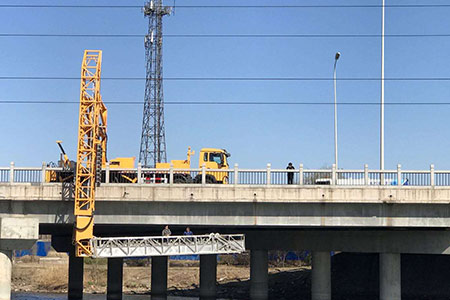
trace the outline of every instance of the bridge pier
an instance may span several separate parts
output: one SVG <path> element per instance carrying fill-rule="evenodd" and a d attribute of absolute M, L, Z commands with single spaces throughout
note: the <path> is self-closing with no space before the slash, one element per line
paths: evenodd
<path fill-rule="evenodd" d="M 216 299 L 216 288 L 217 266 L 217 255 L 213 254 L 214 255 L 200 255 L 200 299 L 204 300 L 211 299 Z"/>
<path fill-rule="evenodd" d="M 0 250 L 0 300 L 9 300 L 11 295 L 11 275 L 12 265 L 11 261 L 12 255 L 12 251 L 10 250 Z"/>
<path fill-rule="evenodd" d="M 255 300 L 264 300 L 268 299 L 268 250 L 253 250 L 253 248 L 250 252 L 250 299 Z"/>
<path fill-rule="evenodd" d="M 123 258 L 108 258 L 107 275 L 107 300 L 121 300 L 123 291 Z"/>
<path fill-rule="evenodd" d="M 79 300 L 83 298 L 83 287 L 84 259 L 81 257 L 76 257 L 73 249 L 69 253 L 68 283 L 68 300 Z"/>
<path fill-rule="evenodd" d="M 331 263 L 330 252 L 312 252 L 312 260 L 311 283 L 311 300 L 331 300 Z"/>
<path fill-rule="evenodd" d="M 37 240 L 39 227 L 38 219 L 21 217 L 4 217 L 0 219 L 0 300 L 11 300 L 11 285 L 12 263 L 12 251 L 18 249 L 30 249 Z"/>
<path fill-rule="evenodd" d="M 380 296 L 380 300 L 401 300 L 401 254 L 397 253 L 379 253 L 379 268 Z"/>
<path fill-rule="evenodd" d="M 168 256 L 153 256 L 151 264 L 151 298 L 154 300 L 167 299 L 167 285 L 168 263 Z"/>

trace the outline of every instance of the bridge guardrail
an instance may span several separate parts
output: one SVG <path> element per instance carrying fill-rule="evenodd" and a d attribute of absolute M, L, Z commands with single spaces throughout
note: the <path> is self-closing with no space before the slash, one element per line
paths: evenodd
<path fill-rule="evenodd" d="M 379 185 L 416 186 L 450 186 L 450 171 L 442 170 L 435 170 L 432 164 L 429 170 L 402 170 L 399 164 L 396 170 L 369 170 L 366 164 L 362 170 L 352 170 L 336 169 L 333 164 L 332 169 L 305 169 L 301 163 L 299 168 L 294 170 L 278 169 L 272 169 L 269 163 L 265 169 L 240 169 L 236 163 L 233 169 L 177 169 L 171 168 L 167 169 L 143 168 L 139 165 L 133 169 L 119 169 L 106 167 L 102 172 L 102 183 L 154 184 L 170 184 L 185 183 L 204 184 L 215 183 L 210 180 L 212 176 L 223 180 L 224 184 L 237 185 L 327 185 L 350 186 L 375 186 Z M 50 172 L 61 172 L 62 168 L 47 167 L 44 163 L 41 168 L 37 167 L 16 167 L 12 162 L 10 167 L 0 167 L 0 182 L 19 183 L 39 183 L 46 182 L 46 175 Z M 185 182 L 181 177 L 188 178 Z M 290 176 L 292 176 L 292 184 L 290 180 Z"/>

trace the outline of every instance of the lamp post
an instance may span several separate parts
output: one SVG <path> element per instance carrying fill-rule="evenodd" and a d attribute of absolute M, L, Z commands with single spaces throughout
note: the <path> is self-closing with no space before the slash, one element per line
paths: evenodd
<path fill-rule="evenodd" d="M 380 121 L 380 170 L 384 170 L 384 48 L 385 26 L 385 0 L 382 0 L 382 21 L 381 44 L 381 86 Z"/>
<path fill-rule="evenodd" d="M 337 62 L 340 57 L 340 52 L 335 53 L 334 73 L 334 121 L 334 128 L 335 156 L 335 162 L 336 170 L 338 167 L 338 145 L 337 126 L 337 103 L 336 84 L 336 70 Z"/>

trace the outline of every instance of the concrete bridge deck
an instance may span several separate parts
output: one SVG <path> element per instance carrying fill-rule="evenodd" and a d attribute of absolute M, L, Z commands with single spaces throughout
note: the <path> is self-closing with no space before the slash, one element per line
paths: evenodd
<path fill-rule="evenodd" d="M 181 225 L 225 226 L 316 227 L 323 228 L 332 227 L 431 228 L 450 228 L 450 187 L 410 186 L 293 186 L 171 185 L 104 184 L 97 189 L 96 214 L 96 224 L 119 224 L 154 225 L 164 224 Z M 47 184 L 14 183 L 12 184 L 0 184 L 0 216 L 25 215 L 39 218 L 41 223 L 53 224 L 72 223 L 73 207 L 71 187 L 59 183 Z"/>

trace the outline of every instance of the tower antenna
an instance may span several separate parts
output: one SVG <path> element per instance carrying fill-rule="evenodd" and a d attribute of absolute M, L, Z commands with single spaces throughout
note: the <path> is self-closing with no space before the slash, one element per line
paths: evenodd
<path fill-rule="evenodd" d="M 141 141 L 139 158 L 139 162 L 145 167 L 154 167 L 159 162 L 166 162 L 166 147 L 165 138 L 164 115 L 163 83 L 162 76 L 163 72 L 162 63 L 162 45 L 163 41 L 162 32 L 162 18 L 166 15 L 170 15 L 172 7 L 163 6 L 162 0 L 151 0 L 145 4 L 143 10 L 144 16 L 149 18 L 148 28 L 148 32 L 145 38 L 146 74 L 145 93 L 143 115 Z"/>

